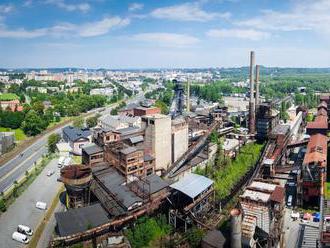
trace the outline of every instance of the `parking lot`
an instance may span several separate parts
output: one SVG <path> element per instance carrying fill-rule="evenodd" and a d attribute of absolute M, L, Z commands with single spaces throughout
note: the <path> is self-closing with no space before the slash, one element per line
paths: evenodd
<path fill-rule="evenodd" d="M 22 224 L 28 226 L 34 230 L 35 230 L 38 224 L 44 217 L 45 211 L 37 209 L 35 206 L 37 201 L 45 202 L 49 205 L 58 191 L 61 184 L 57 180 L 58 171 L 57 164 L 57 159 L 54 159 L 48 164 L 42 172 L 21 196 L 19 196 L 16 200 L 7 210 L 7 211 L 0 216 L 0 247 L 23 247 L 24 245 L 16 241 L 12 240 L 12 234 L 16 229 L 19 224 Z M 47 174 L 49 170 L 54 170 L 55 172 L 52 176 L 48 177 Z"/>

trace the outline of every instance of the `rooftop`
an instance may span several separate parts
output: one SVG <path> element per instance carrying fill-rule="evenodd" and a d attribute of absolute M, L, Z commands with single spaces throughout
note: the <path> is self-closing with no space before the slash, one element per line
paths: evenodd
<path fill-rule="evenodd" d="M 67 136 L 69 140 L 73 142 L 77 140 L 82 138 L 84 139 L 88 139 L 91 134 L 90 130 L 85 129 L 81 129 L 71 126 L 67 126 L 62 129 L 62 132 Z"/>
<path fill-rule="evenodd" d="M 271 194 L 269 193 L 265 193 L 252 190 L 246 189 L 241 196 L 241 198 L 244 198 L 255 201 L 260 201 L 264 203 L 267 203 L 269 201 Z"/>
<path fill-rule="evenodd" d="M 111 194 L 115 196 L 117 202 L 118 202 L 127 209 L 129 209 L 133 204 L 142 202 L 142 199 L 129 189 L 125 184 L 126 180 L 125 179 L 115 168 L 111 167 L 107 168 L 103 168 L 99 170 L 93 170 L 94 177 L 98 177 L 96 178 L 103 184 L 102 186 L 107 189 L 107 191 L 111 192 Z"/>
<path fill-rule="evenodd" d="M 327 155 L 327 144 L 328 140 L 327 136 L 320 134 L 314 134 L 316 135 L 311 135 L 310 139 L 308 143 L 306 152 L 303 163 L 304 164 L 306 165 L 312 163 L 319 163 L 322 165 L 326 165 Z"/>
<path fill-rule="evenodd" d="M 99 146 L 93 143 L 92 144 L 88 144 L 83 146 L 82 149 L 86 154 L 90 155 L 98 153 L 103 152 L 103 149 Z"/>
<path fill-rule="evenodd" d="M 171 185 L 170 186 L 170 187 L 179 191 L 183 193 L 191 198 L 194 198 L 210 187 L 214 182 L 210 179 L 204 176 L 199 175 L 192 173 L 186 175 L 181 179 L 177 182 Z"/>
<path fill-rule="evenodd" d="M 58 226 L 59 236 L 66 236 L 85 231 L 92 228 L 99 226 L 108 222 L 109 220 L 106 211 L 102 208 L 100 204 L 97 204 L 75 209 L 69 209 L 68 211 L 55 213 L 55 218 Z"/>
<path fill-rule="evenodd" d="M 121 149 L 120 152 L 126 155 L 130 154 L 131 153 L 136 152 L 138 149 L 135 147 L 126 147 L 128 148 Z"/>

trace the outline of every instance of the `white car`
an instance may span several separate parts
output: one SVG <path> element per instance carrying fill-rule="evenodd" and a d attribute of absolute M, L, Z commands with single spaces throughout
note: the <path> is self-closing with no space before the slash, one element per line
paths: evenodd
<path fill-rule="evenodd" d="M 27 235 L 31 236 L 33 235 L 33 231 L 30 227 L 23 225 L 18 225 L 17 230 L 17 232 Z"/>
<path fill-rule="evenodd" d="M 49 172 L 48 170 L 47 176 L 49 177 L 53 175 L 55 173 L 54 170 L 50 170 Z"/>
<path fill-rule="evenodd" d="M 12 235 L 12 239 L 25 244 L 28 244 L 30 240 L 28 239 L 26 235 L 18 232 L 14 232 Z"/>
<path fill-rule="evenodd" d="M 47 208 L 47 204 L 45 202 L 41 202 L 39 200 L 36 204 L 36 208 L 43 210 L 46 210 Z"/>

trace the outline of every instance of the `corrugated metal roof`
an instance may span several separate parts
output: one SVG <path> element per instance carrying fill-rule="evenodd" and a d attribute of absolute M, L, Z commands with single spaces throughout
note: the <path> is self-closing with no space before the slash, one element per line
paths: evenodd
<path fill-rule="evenodd" d="M 137 136 L 129 138 L 131 143 L 134 144 L 141 142 L 145 141 L 144 140 L 143 136 L 142 135 L 138 135 L 140 136 Z"/>
<path fill-rule="evenodd" d="M 316 134 L 311 136 L 307 146 L 307 150 L 304 159 L 303 164 L 307 165 L 311 163 L 321 163 L 321 165 L 325 165 L 325 163 L 327 159 L 327 144 L 328 138 L 324 135 L 320 134 Z"/>
<path fill-rule="evenodd" d="M 186 175 L 181 179 L 177 182 L 169 186 L 183 193 L 191 198 L 194 198 L 201 193 L 209 188 L 214 182 L 210 179 L 206 177 L 199 175 L 191 173 Z"/>

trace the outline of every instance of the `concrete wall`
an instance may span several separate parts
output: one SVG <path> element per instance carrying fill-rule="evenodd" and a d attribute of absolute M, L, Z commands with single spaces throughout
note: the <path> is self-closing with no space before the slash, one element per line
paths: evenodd
<path fill-rule="evenodd" d="M 172 163 L 173 163 L 183 155 L 188 149 L 188 127 L 187 123 L 184 122 L 182 125 L 178 126 L 179 125 L 172 126 Z"/>
<path fill-rule="evenodd" d="M 171 121 L 170 117 L 164 115 L 159 114 L 155 115 L 149 116 L 144 117 L 143 126 L 145 126 L 145 143 L 144 141 L 146 155 L 147 153 L 155 157 L 155 170 L 167 169 L 171 163 Z"/>

